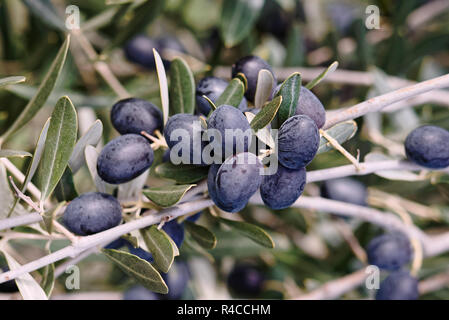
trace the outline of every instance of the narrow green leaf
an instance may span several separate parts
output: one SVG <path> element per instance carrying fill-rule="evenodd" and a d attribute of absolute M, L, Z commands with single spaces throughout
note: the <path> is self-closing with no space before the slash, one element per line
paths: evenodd
<path fill-rule="evenodd" d="M 117 197 L 119 201 L 136 201 L 141 195 L 142 189 L 146 183 L 150 170 L 146 170 L 142 174 L 130 181 L 126 183 L 121 184 L 118 186 L 118 190 Z"/>
<path fill-rule="evenodd" d="M 39 170 L 39 187 L 42 193 L 40 201 L 44 201 L 53 191 L 64 172 L 76 141 L 78 125 L 76 111 L 73 105 L 68 97 L 62 97 L 56 105 L 51 117 L 50 124 L 45 142 L 45 146 Z"/>
<path fill-rule="evenodd" d="M 36 281 L 29 273 L 26 273 L 16 278 L 15 281 L 20 292 L 24 300 L 47 300 L 47 297 L 44 291 L 41 287 Z M 2 251 L 7 261 L 10 270 L 14 270 L 20 268 L 21 266 L 14 258 L 7 253 L 8 252 Z"/>
<path fill-rule="evenodd" d="M 248 81 L 244 73 L 240 72 L 234 77 L 240 79 L 243 83 L 244 87 L 244 91 L 246 92 L 248 88 Z"/>
<path fill-rule="evenodd" d="M 42 214 L 43 220 L 43 226 L 48 233 L 52 235 L 53 229 L 53 222 L 55 218 L 56 215 L 66 203 L 66 201 L 62 201 L 55 206 L 49 210 L 45 211 L 43 215 Z"/>
<path fill-rule="evenodd" d="M 328 133 L 328 134 L 341 144 L 350 139 L 354 136 L 357 131 L 357 126 L 356 121 L 350 120 L 345 122 L 340 123 L 325 131 Z M 333 148 L 329 141 L 323 137 L 321 137 L 320 142 L 319 148 L 317 154 L 323 153 L 332 150 Z"/>
<path fill-rule="evenodd" d="M 255 225 L 249 223 L 219 218 L 219 221 L 227 225 L 236 231 L 248 237 L 248 238 L 261 245 L 268 248 L 274 248 L 275 245 L 272 239 L 268 234 L 268 233 L 261 228 Z"/>
<path fill-rule="evenodd" d="M 170 114 L 172 115 L 180 113 L 184 113 L 193 114 L 195 107 L 195 83 L 193 74 L 186 62 L 181 58 L 174 58 L 170 65 L 170 90 L 169 94 L 170 100 Z"/>
<path fill-rule="evenodd" d="M 101 179 L 102 178 L 98 176 L 96 164 L 97 166 L 97 160 L 99 155 L 97 150 L 93 146 L 89 145 L 85 148 L 84 152 L 85 156 L 85 160 L 89 171 L 93 181 L 96 187 L 97 191 L 104 193 L 107 193 L 108 187 L 107 188 L 107 183 Z"/>
<path fill-rule="evenodd" d="M 25 77 L 21 76 L 10 76 L 12 77 L 1 78 L 0 81 L 0 87 L 6 86 L 8 85 L 20 83 L 25 81 L 26 79 Z"/>
<path fill-rule="evenodd" d="M 0 152 L 0 158 L 7 158 L 18 157 L 22 158 L 24 157 L 28 157 L 32 156 L 29 152 L 16 150 L 1 149 Z"/>
<path fill-rule="evenodd" d="M 308 89 L 312 89 L 314 87 L 319 83 L 329 74 L 335 71 L 338 67 L 338 63 L 339 62 L 335 61 L 330 66 L 314 79 L 308 83 L 307 84 L 305 87 Z"/>
<path fill-rule="evenodd" d="M 237 78 L 233 78 L 229 83 L 225 90 L 215 102 L 215 105 L 218 107 L 222 105 L 230 105 L 236 107 L 238 107 L 242 100 L 244 95 L 245 89 L 244 84 L 241 79 Z"/>
<path fill-rule="evenodd" d="M 264 0 L 227 0 L 223 1 L 222 14 L 219 28 L 221 35 L 226 47 L 232 47 L 241 42 L 244 38 L 248 36 L 254 25 L 259 15 L 264 4 Z"/>
<path fill-rule="evenodd" d="M 164 207 L 170 207 L 178 203 L 189 189 L 196 185 L 194 184 L 189 184 L 187 185 L 172 185 L 160 187 L 156 187 L 143 190 L 143 194 L 149 198 L 152 201 L 159 206 Z"/>
<path fill-rule="evenodd" d="M 258 130 L 257 129 L 256 135 L 259 140 L 271 148 L 274 149 L 276 146 L 275 142 L 272 136 L 268 127 L 267 126 L 263 128 Z M 245 112 L 245 115 L 249 123 L 254 119 L 256 115 L 250 112 Z"/>
<path fill-rule="evenodd" d="M 208 171 L 208 167 L 201 166 L 187 165 L 185 164 L 175 165 L 171 163 L 162 163 L 155 168 L 155 173 L 160 177 L 168 179 L 173 180 L 180 184 L 186 184 L 195 183 L 207 177 Z"/>
<path fill-rule="evenodd" d="M 103 129 L 103 125 L 101 120 L 96 120 L 84 135 L 79 139 L 74 148 L 69 160 L 68 164 L 73 174 L 77 172 L 83 164 L 85 160 L 84 159 L 84 151 L 87 145 L 97 146 L 102 137 Z"/>
<path fill-rule="evenodd" d="M 205 258 L 209 260 L 210 263 L 215 263 L 215 260 L 213 256 L 206 250 L 202 247 L 195 241 L 194 241 L 190 235 L 191 234 L 186 234 L 185 240 L 184 240 L 183 244 L 183 248 L 189 249 L 198 254 L 205 257 Z"/>
<path fill-rule="evenodd" d="M 54 287 L 55 279 L 55 267 L 54 263 L 51 263 L 43 268 L 42 273 L 41 271 L 42 277 L 41 286 L 45 293 L 46 293 L 47 297 L 50 297 Z M 51 240 L 47 242 L 45 250 L 47 254 L 51 254 L 50 245 L 51 247 Z"/>
<path fill-rule="evenodd" d="M 18 203 L 18 199 L 10 188 L 6 170 L 4 165 L 1 161 L 0 164 L 0 219 L 9 218 L 14 212 L 14 215 L 21 215 L 29 213 L 25 208 Z"/>
<path fill-rule="evenodd" d="M 259 71 L 255 96 L 254 104 L 256 108 L 261 108 L 270 97 L 271 94 L 275 83 L 272 73 L 269 70 L 263 69 Z"/>
<path fill-rule="evenodd" d="M 55 276 L 54 271 L 55 273 L 55 267 L 53 263 L 46 266 L 44 272 L 43 278 L 41 284 L 42 289 L 43 289 L 47 296 L 49 298 L 53 290 L 55 281 Z"/>
<path fill-rule="evenodd" d="M 278 96 L 264 106 L 261 110 L 254 118 L 251 122 L 250 125 L 253 130 L 257 131 L 265 127 L 273 120 L 276 115 L 283 100 L 282 96 Z"/>
<path fill-rule="evenodd" d="M 70 168 L 70 167 L 67 166 L 60 180 L 57 184 L 55 188 L 54 193 L 58 201 L 70 201 L 78 197 L 78 193 L 75 187 L 73 178 L 73 174 Z"/>
<path fill-rule="evenodd" d="M 175 252 L 172 245 L 168 235 L 162 230 L 159 230 L 156 225 L 154 225 L 140 231 L 146 245 L 148 249 L 154 257 L 154 262 L 158 269 L 165 273 L 169 271 L 172 264 L 174 260 Z"/>
<path fill-rule="evenodd" d="M 211 107 L 211 112 L 216 109 L 217 109 L 217 107 L 214 102 L 205 95 L 201 96 L 208 102 Z"/>
<path fill-rule="evenodd" d="M 278 115 L 278 127 L 291 116 L 295 115 L 296 110 L 300 93 L 301 85 L 301 75 L 298 73 L 293 73 L 284 81 L 279 90 L 276 96 L 282 96 L 282 102 L 279 108 Z"/>
<path fill-rule="evenodd" d="M 166 294 L 168 293 L 168 288 L 161 276 L 157 271 L 151 264 L 144 260 L 136 256 L 126 252 L 112 249 L 102 249 L 102 251 L 107 257 L 121 268 L 125 273 L 134 278 L 138 281 L 149 290 L 159 293 Z"/>
<path fill-rule="evenodd" d="M 28 167 L 24 182 L 22 186 L 21 191 L 23 194 L 26 191 L 28 184 L 32 179 L 38 167 L 39 163 L 41 159 L 45 144 L 45 142 L 51 118 L 48 118 L 39 136 L 34 153 L 30 166 Z M 17 196 L 8 214 L 8 217 L 11 216 L 20 200 Z"/>
<path fill-rule="evenodd" d="M 204 227 L 191 222 L 187 220 L 184 223 L 186 229 L 197 243 L 206 249 L 211 249 L 215 248 L 217 241 L 216 237 L 215 236 L 211 231 Z"/>
<path fill-rule="evenodd" d="M 70 41 L 70 36 L 68 36 L 60 49 L 48 72 L 47 73 L 37 92 L 34 96 L 28 103 L 19 116 L 9 128 L 2 136 L 0 140 L 3 142 L 9 138 L 13 134 L 21 128 L 33 118 L 45 103 L 54 87 L 65 61 Z"/>
<path fill-rule="evenodd" d="M 139 246 L 138 238 L 134 236 L 126 234 L 127 235 L 122 235 L 121 238 L 122 238 L 129 242 L 134 248 L 138 248 Z"/>
<path fill-rule="evenodd" d="M 169 93 L 166 73 L 164 65 L 162 60 L 158 52 L 154 49 L 153 48 L 153 52 L 155 61 L 159 84 L 160 90 L 160 94 L 162 106 L 163 117 L 164 125 L 165 125 L 168 119 L 169 115 Z"/>

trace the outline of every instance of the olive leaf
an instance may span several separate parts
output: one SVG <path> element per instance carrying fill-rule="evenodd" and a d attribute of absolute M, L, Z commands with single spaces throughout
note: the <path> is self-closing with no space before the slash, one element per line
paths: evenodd
<path fill-rule="evenodd" d="M 215 248 L 217 241 L 216 237 L 215 236 L 211 231 L 204 227 L 191 222 L 187 220 L 184 222 L 186 230 L 190 233 L 190 234 L 195 241 L 204 248 L 207 249 L 211 249 Z"/>
<path fill-rule="evenodd" d="M 276 115 L 283 100 L 282 96 L 278 96 L 264 106 L 254 118 L 251 122 L 250 125 L 253 130 L 257 131 L 265 127 L 273 120 Z"/>
<path fill-rule="evenodd" d="M 193 114 L 195 109 L 195 83 L 193 74 L 186 62 L 181 58 L 174 58 L 170 65 L 170 89 L 169 93 L 170 101 L 170 114 L 172 115 L 180 113 L 184 113 Z"/>
<path fill-rule="evenodd" d="M 33 277 L 28 273 L 26 273 L 14 279 L 18 288 L 24 300 L 47 300 L 47 296 L 45 292 Z M 8 264 L 10 270 L 16 270 L 22 266 L 10 255 L 6 251 L 2 251 Z"/>
<path fill-rule="evenodd" d="M 13 84 L 17 84 L 25 81 L 26 79 L 25 77 L 21 76 L 9 76 L 11 77 L 1 78 L 0 81 L 0 87 L 1 87 Z"/>
<path fill-rule="evenodd" d="M 296 110 L 300 93 L 301 85 L 301 75 L 298 73 L 293 73 L 283 82 L 276 96 L 282 96 L 282 102 L 279 108 L 278 115 L 277 114 L 278 122 L 278 126 L 280 127 L 284 121 L 285 121 L 290 117 L 295 115 Z"/>
<path fill-rule="evenodd" d="M 187 185 L 172 185 L 160 187 L 156 187 L 143 190 L 143 194 L 146 196 L 157 205 L 163 207 L 170 207 L 178 203 L 186 193 L 190 189 L 196 185 L 194 184 L 189 184 Z"/>
<path fill-rule="evenodd" d="M 54 190 L 54 193 L 58 201 L 70 201 L 78 197 L 78 193 L 74 184 L 73 174 L 70 168 L 70 167 L 67 166 L 61 178 L 57 184 Z"/>
<path fill-rule="evenodd" d="M 243 81 L 239 78 L 235 78 L 231 80 L 226 88 L 220 96 L 215 102 L 215 105 L 218 107 L 222 105 L 230 105 L 236 107 L 238 107 L 243 99 L 245 90 Z"/>
<path fill-rule="evenodd" d="M 102 137 L 103 129 L 103 125 L 101 120 L 96 120 L 88 130 L 77 142 L 70 157 L 68 165 L 74 175 L 78 171 L 85 161 L 84 156 L 84 151 L 87 145 L 97 146 Z"/>
<path fill-rule="evenodd" d="M 272 73 L 269 70 L 263 69 L 259 71 L 258 76 L 257 85 L 255 95 L 254 104 L 256 108 L 261 108 L 270 97 L 275 83 Z"/>
<path fill-rule="evenodd" d="M 230 227 L 234 230 L 244 235 L 255 242 L 265 247 L 270 248 L 274 248 L 275 245 L 272 239 L 268 234 L 268 233 L 261 228 L 255 225 L 249 223 L 238 221 L 231 220 L 223 218 L 219 218 L 220 222 Z"/>
<path fill-rule="evenodd" d="M 206 250 L 195 241 L 193 240 L 191 235 L 187 233 L 185 239 L 183 243 L 183 248 L 189 249 L 196 253 L 197 253 L 205 257 L 210 263 L 214 263 L 215 261 L 214 257 Z"/>
<path fill-rule="evenodd" d="M 50 94 L 53 89 L 61 71 L 65 61 L 70 41 L 70 36 L 68 36 L 60 49 L 48 72 L 36 93 L 23 110 L 19 116 L 3 135 L 1 136 L 0 140 L 5 141 L 13 134 L 21 128 L 33 118 L 45 103 Z"/>
<path fill-rule="evenodd" d="M 50 263 L 52 264 L 49 264 L 39 271 L 42 275 L 41 286 L 45 293 L 46 293 L 47 297 L 50 297 L 54 287 L 55 281 L 55 267 L 54 263 Z M 51 240 L 49 240 L 45 246 L 45 250 L 47 254 L 51 254 L 50 245 L 51 247 Z"/>
<path fill-rule="evenodd" d="M 137 177 L 127 183 L 123 183 L 118 186 L 118 190 L 117 197 L 119 201 L 131 201 L 136 200 L 140 197 L 142 189 L 146 183 L 150 170 L 147 170 L 141 174 Z"/>
<path fill-rule="evenodd" d="M 88 145 L 85 149 L 84 151 L 85 159 L 88 169 L 93 180 L 95 184 L 97 191 L 104 193 L 107 193 L 108 190 L 107 183 L 101 179 L 98 174 L 97 169 L 97 161 L 99 154 L 95 147 Z"/>
<path fill-rule="evenodd" d="M 162 106 L 163 118 L 164 125 L 165 125 L 168 119 L 169 115 L 169 93 L 166 73 L 164 65 L 162 60 L 158 52 L 154 49 L 153 50 L 153 51 L 156 67 L 160 90 L 160 94 Z"/>
<path fill-rule="evenodd" d="M 22 193 L 25 193 L 29 182 L 31 181 L 37 169 L 43 153 L 48 130 L 50 123 L 50 118 L 48 118 L 39 136 L 34 153 L 31 163 L 28 168 L 21 190 Z M 12 215 L 20 199 L 17 196 L 8 214 L 8 217 Z"/>
<path fill-rule="evenodd" d="M 43 220 L 43 226 L 48 233 L 52 235 L 53 229 L 53 222 L 55 218 L 56 215 L 66 203 L 66 201 L 62 201 L 55 206 L 51 209 L 44 212 L 42 216 Z"/>
<path fill-rule="evenodd" d="M 258 130 L 256 133 L 257 138 L 272 149 L 276 148 L 275 142 L 270 132 L 269 128 L 266 126 L 263 128 Z M 249 123 L 254 119 L 255 116 L 256 115 L 250 112 L 245 112 L 245 116 L 246 116 Z"/>
<path fill-rule="evenodd" d="M 29 152 L 16 150 L 2 149 L 0 151 L 0 158 L 7 158 L 18 157 L 22 158 L 24 157 L 28 157 L 32 156 Z"/>
<path fill-rule="evenodd" d="M 208 167 L 203 166 L 199 166 L 184 164 L 175 165 L 171 163 L 166 162 L 159 165 L 155 168 L 155 172 L 159 177 L 168 179 L 173 180 L 180 184 L 186 184 L 195 183 L 207 177 L 208 173 Z"/>
<path fill-rule="evenodd" d="M 41 201 L 44 201 L 51 194 L 64 173 L 75 144 L 77 135 L 77 117 L 75 108 L 68 97 L 62 97 L 56 105 L 51 118 L 41 162 L 40 163 L 38 184 L 41 191 Z"/>
<path fill-rule="evenodd" d="M 314 79 L 308 83 L 307 84 L 305 87 L 310 90 L 311 89 L 321 82 L 327 75 L 335 71 L 338 67 L 339 63 L 336 61 L 335 61 L 327 68 L 320 74 Z"/>
<path fill-rule="evenodd" d="M 155 292 L 164 294 L 168 293 L 168 288 L 161 276 L 157 271 L 151 264 L 144 260 L 136 256 L 126 252 L 112 249 L 102 249 L 102 251 L 106 256 L 108 258 L 124 271 L 128 275 L 135 279 L 145 287 L 150 290 Z"/>
<path fill-rule="evenodd" d="M 154 257 L 154 262 L 158 269 L 165 273 L 169 271 L 174 260 L 175 255 L 175 251 L 170 240 L 170 237 L 166 234 L 164 230 L 159 230 L 157 226 L 153 225 L 148 228 L 140 230 L 143 239 L 148 249 Z"/>
<path fill-rule="evenodd" d="M 264 4 L 264 0 L 227 0 L 223 2 L 221 19 L 219 27 L 220 33 L 226 47 L 230 48 L 239 43 L 247 36 L 248 36 L 258 17 Z"/>
<path fill-rule="evenodd" d="M 357 124 L 354 120 L 350 120 L 338 124 L 326 130 L 327 134 L 328 134 L 332 137 L 340 144 L 344 143 L 345 141 L 349 140 L 354 136 L 357 131 Z M 326 152 L 332 150 L 333 148 L 331 144 L 328 140 L 321 136 L 319 147 L 317 153 L 318 154 Z"/>
<path fill-rule="evenodd" d="M 18 198 L 15 196 L 10 188 L 7 175 L 6 169 L 3 163 L 0 161 L 0 203 L 2 204 L 0 207 L 0 219 L 9 218 L 12 214 L 19 215 L 28 214 L 29 212 L 22 206 L 18 202 Z M 11 203 L 12 205 L 10 209 Z"/>
<path fill-rule="evenodd" d="M 208 102 L 211 107 L 211 112 L 216 109 L 217 109 L 217 107 L 213 101 L 206 96 L 204 94 L 202 97 Z"/>

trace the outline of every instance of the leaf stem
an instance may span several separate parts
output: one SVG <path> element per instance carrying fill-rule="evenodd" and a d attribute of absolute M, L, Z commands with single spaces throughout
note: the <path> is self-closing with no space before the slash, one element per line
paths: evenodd
<path fill-rule="evenodd" d="M 359 164 L 359 160 L 357 159 L 353 156 L 344 148 L 340 145 L 340 143 L 331 136 L 324 130 L 320 129 L 319 131 L 322 136 L 329 141 L 330 144 L 343 155 L 354 165 L 357 171 L 358 171 L 362 170 Z"/>

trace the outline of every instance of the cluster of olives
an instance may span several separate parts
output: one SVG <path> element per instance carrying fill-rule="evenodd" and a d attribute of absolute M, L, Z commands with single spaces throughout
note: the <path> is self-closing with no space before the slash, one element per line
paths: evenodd
<path fill-rule="evenodd" d="M 109 184 L 121 184 L 131 181 L 150 168 L 154 160 L 152 144 L 142 132 L 152 135 L 162 132 L 169 149 L 164 157 L 164 161 L 172 161 L 172 155 L 182 156 L 186 163 L 209 167 L 207 182 L 209 195 L 217 207 L 227 212 L 236 212 L 242 210 L 254 194 L 259 190 L 263 202 L 270 208 L 277 210 L 291 206 L 302 195 L 306 181 L 306 167 L 314 158 L 318 150 L 320 139 L 319 129 L 323 127 L 326 119 L 325 109 L 317 97 L 308 89 L 301 87 L 296 113 L 279 126 L 276 155 L 278 164 L 276 172 L 266 175 L 262 158 L 250 151 L 251 136 L 227 136 L 226 130 L 252 131 L 244 112 L 257 113 L 261 110 L 250 106 L 254 103 L 259 72 L 264 69 L 270 71 L 275 79 L 271 66 L 260 57 L 248 56 L 237 61 L 232 67 L 232 78 L 242 74 L 246 77 L 247 89 L 238 107 L 227 105 L 218 105 L 212 111 L 211 104 L 204 97 L 215 103 L 228 85 L 227 81 L 214 77 L 206 77 L 198 83 L 196 94 L 197 114 L 176 114 L 170 117 L 164 127 L 162 113 L 158 107 L 143 99 L 131 98 L 118 101 L 111 110 L 111 120 L 114 127 L 121 135 L 107 143 L 98 157 L 97 170 L 99 177 Z M 377 299 L 417 298 L 417 281 L 400 268 L 411 260 L 411 249 L 407 238 L 399 235 L 386 235 L 373 240 L 368 249 L 369 262 L 392 272 L 383 282 L 377 295 Z M 64 213 L 63 221 L 69 230 L 79 235 L 89 235 L 117 226 L 122 221 L 122 209 L 116 198 L 110 195 L 91 191 L 71 201 Z M 424 167 L 436 169 L 449 167 L 449 131 L 433 126 L 423 126 L 412 131 L 406 139 L 405 148 L 408 159 Z M 322 186 L 322 195 L 328 198 L 366 206 L 366 188 L 357 181 L 350 179 L 327 180 Z M 132 61 L 148 67 L 153 67 L 152 47 L 160 48 L 162 41 L 152 43 L 148 37 L 140 36 L 129 42 L 125 50 L 127 57 Z M 184 233 L 183 225 L 173 221 L 163 227 L 179 247 L 183 243 Z M 127 245 L 131 253 L 152 262 L 151 254 L 120 239 L 109 246 L 114 247 Z M 179 128 L 188 134 L 189 154 L 181 154 L 183 149 L 179 149 L 180 140 L 175 133 Z M 213 154 L 213 163 L 203 157 L 203 152 L 208 144 L 215 144 L 220 152 Z M 206 124 L 199 126 L 200 135 L 207 139 L 194 140 L 196 124 L 201 122 L 201 116 Z M 271 97 L 275 96 L 280 88 L 279 84 L 271 93 Z M 151 52 L 151 58 L 138 52 Z"/>
<path fill-rule="evenodd" d="M 379 236 L 371 240 L 367 247 L 368 263 L 375 265 L 381 269 L 391 272 L 388 277 L 383 280 L 376 295 L 376 300 L 416 300 L 419 296 L 417 279 L 411 275 L 408 271 L 402 268 L 412 260 L 413 252 L 409 239 L 401 233 L 392 233 Z"/>

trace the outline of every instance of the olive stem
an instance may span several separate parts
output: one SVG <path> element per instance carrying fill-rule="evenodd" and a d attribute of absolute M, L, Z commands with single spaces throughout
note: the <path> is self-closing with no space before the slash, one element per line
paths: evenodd
<path fill-rule="evenodd" d="M 157 138 L 151 135 L 145 131 L 141 131 L 141 135 L 154 142 L 151 145 L 152 149 L 155 150 L 159 149 L 161 147 L 167 149 L 168 147 L 164 137 L 162 135 L 162 138 Z M 157 129 L 155 132 L 155 134 L 157 130 L 158 131 Z"/>
<path fill-rule="evenodd" d="M 21 183 L 25 182 L 25 177 L 23 173 L 11 162 L 6 158 L 0 158 L 0 160 L 5 166 L 8 171 Z M 41 193 L 39 189 L 31 182 L 29 182 L 27 186 L 27 190 L 32 194 L 34 198 L 39 199 L 40 199 L 41 195 Z"/>
<path fill-rule="evenodd" d="M 83 237 L 79 237 L 78 241 L 64 248 L 38 259 L 23 265 L 19 268 L 0 274 L 0 283 L 13 279 L 27 273 L 34 271 L 52 263 L 59 261 L 68 257 L 75 257 L 83 252 L 92 248 L 112 241 L 123 235 L 135 230 L 141 229 L 155 224 L 159 224 L 162 220 L 167 219 L 171 220 L 183 215 L 194 211 L 198 212 L 212 205 L 212 200 L 206 199 L 181 204 L 141 218 L 118 226 L 93 235 Z M 1 225 L 2 220 L 0 220 Z"/>
<path fill-rule="evenodd" d="M 367 269 L 363 268 L 355 272 L 340 278 L 328 282 L 323 285 L 312 291 L 292 298 L 294 300 L 317 300 L 332 299 L 338 297 L 347 292 L 357 287 L 362 284 L 369 275 Z"/>
<path fill-rule="evenodd" d="M 340 145 L 340 143 L 331 136 L 324 130 L 320 129 L 319 131 L 322 136 L 329 141 L 330 144 L 344 156 L 353 164 L 357 171 L 360 171 L 361 169 L 359 164 L 359 160 L 357 159 L 353 156 L 344 148 Z"/>
<path fill-rule="evenodd" d="M 24 201 L 32 208 L 41 215 L 43 215 L 44 211 L 42 206 L 38 206 L 32 199 L 21 192 L 15 184 L 11 176 L 8 177 L 13 188 L 16 193 L 16 196 Z M 52 222 L 55 229 L 67 237 L 72 243 L 76 241 L 77 241 L 77 237 L 57 221 L 53 219 Z"/>

